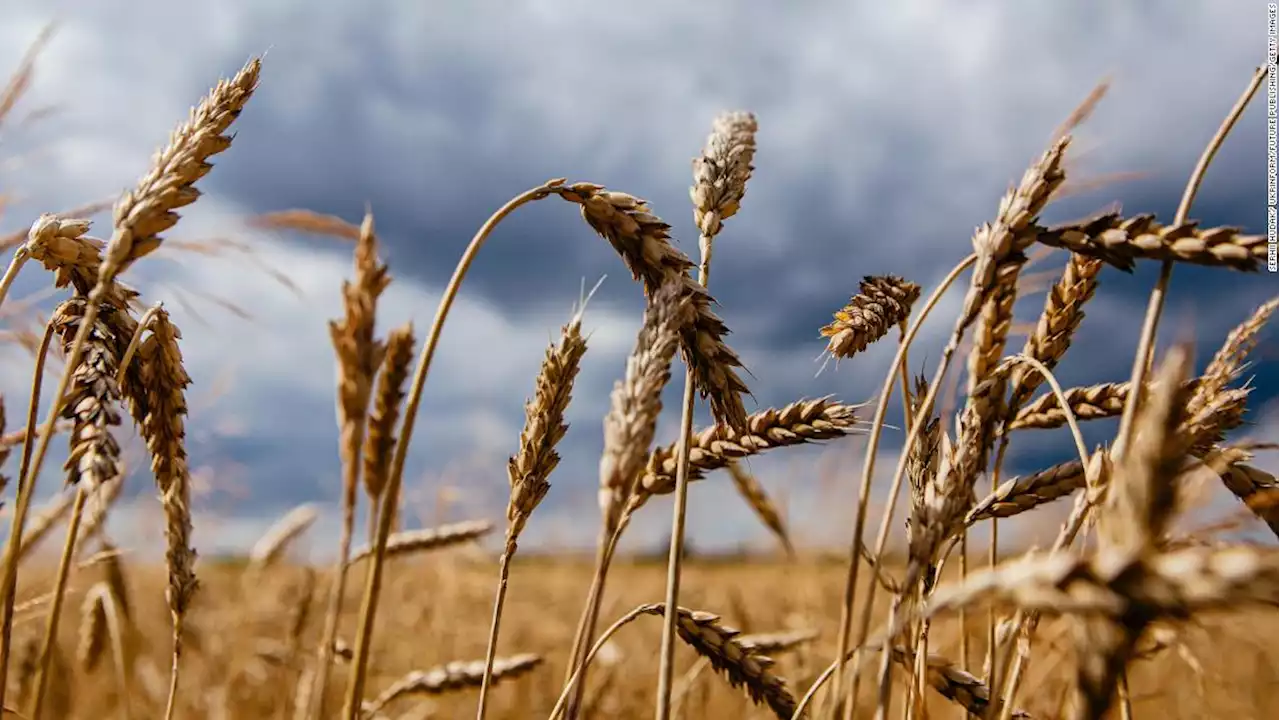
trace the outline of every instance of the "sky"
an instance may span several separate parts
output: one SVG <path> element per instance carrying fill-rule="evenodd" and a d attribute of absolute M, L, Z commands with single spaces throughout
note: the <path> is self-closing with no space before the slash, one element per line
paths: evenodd
<path fill-rule="evenodd" d="M 9 0 L 0 6 L 0 74 L 9 72 L 48 22 L 59 24 L 38 61 L 32 86 L 0 132 L 0 234 L 24 229 L 41 213 L 115 198 L 147 170 L 150 156 L 213 83 L 265 52 L 260 88 L 235 125 L 235 143 L 198 187 L 205 193 L 167 237 L 187 241 L 230 239 L 252 250 L 213 257 L 167 249 L 132 268 L 126 280 L 172 311 L 190 375 L 189 451 L 195 479 L 196 545 L 206 555 L 245 549 L 280 515 L 302 502 L 322 511 L 304 550 L 322 556 L 336 546 L 340 470 L 336 446 L 333 356 L 326 322 L 340 315 L 340 283 L 351 274 L 351 247 L 343 241 L 252 229 L 254 214 L 301 207 L 358 222 L 370 207 L 394 281 L 378 306 L 381 331 L 412 319 L 421 341 L 453 266 L 476 228 L 511 196 L 553 177 L 594 182 L 647 199 L 686 253 L 698 252 L 688 197 L 691 164 L 719 111 L 751 110 L 760 122 L 755 169 L 742 208 L 718 238 L 710 289 L 750 375 L 749 411 L 828 394 L 850 403 L 874 400 L 895 348 L 890 340 L 817 376 L 821 328 L 868 274 L 897 274 L 931 289 L 969 251 L 973 228 L 994 217 L 1001 194 L 1046 147 L 1053 131 L 1100 81 L 1110 80 L 1111 91 L 1075 137 L 1066 171 L 1078 191 L 1047 208 L 1044 222 L 1067 221 L 1114 205 L 1169 221 L 1195 160 L 1266 54 L 1264 9 L 1244 2 L 950 2 L 755 4 L 658 0 L 644 4 L 523 2 L 489 4 L 233 0 L 216 3 Z M 414 525 L 477 518 L 501 520 L 507 492 L 505 460 L 514 450 L 541 356 L 586 286 L 606 277 L 584 315 L 589 341 L 552 490 L 530 524 L 521 547 L 551 549 L 589 545 L 597 534 L 596 473 L 609 390 L 622 371 L 639 325 L 643 296 L 613 252 L 567 205 L 553 199 L 522 208 L 502 224 L 474 264 L 447 324 L 422 402 L 406 473 L 406 515 Z M 749 467 L 782 503 L 799 545 L 845 545 L 864 441 L 852 438 L 754 460 Z M 1144 263 L 1133 276 L 1108 268 L 1059 376 L 1065 386 L 1126 379 L 1156 267 Z M 1160 341 L 1194 337 L 1203 365 L 1229 329 L 1277 291 L 1275 275 L 1177 267 Z M 1260 96 L 1222 148 L 1191 211 L 1202 223 L 1265 232 L 1265 106 Z M 696 548 L 775 547 L 721 473 L 693 487 L 688 535 Z M 112 533 L 145 548 L 159 535 L 158 502 L 134 442 L 131 476 Z M 1276 330 L 1271 324 L 1254 356 L 1250 437 L 1277 437 Z M 1014 441 L 1007 472 L 1027 473 L 1074 456 L 1067 431 L 1028 431 Z M 923 328 L 910 362 L 931 375 L 961 297 L 951 291 Z M 30 355 L 9 345 L 0 379 L 13 425 L 28 400 Z M 652 502 L 634 522 L 633 548 L 665 542 L 670 502 Z M 21 275 L 9 301 L 30 296 L 49 308 L 48 276 L 34 263 Z M 903 437 L 895 428 L 882 439 L 877 504 Z M 669 390 L 658 439 L 669 443 L 678 425 L 678 381 Z M 39 494 L 56 492 L 65 448 L 56 442 Z M 1018 321 L 1033 323 L 1044 301 L 1041 289 L 1019 300 Z M 1031 269 L 1052 278 L 1066 256 L 1057 251 Z M 1088 426 L 1089 443 L 1109 441 L 1114 423 Z M 97 214 L 94 234 L 109 236 L 110 214 Z M 1022 524 L 1044 527 L 1049 509 Z M 1271 452 L 1256 464 L 1275 473 Z"/>

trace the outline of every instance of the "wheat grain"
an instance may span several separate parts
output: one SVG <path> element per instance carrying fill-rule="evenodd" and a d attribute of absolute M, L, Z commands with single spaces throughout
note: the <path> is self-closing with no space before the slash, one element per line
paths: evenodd
<path fill-rule="evenodd" d="M 450 547 L 478 539 L 490 533 L 494 527 L 492 522 L 481 520 L 459 522 L 420 530 L 405 531 L 393 534 L 388 541 L 385 552 L 385 557 L 401 556 Z M 350 563 L 354 564 L 373 555 L 373 548 L 366 546 L 357 549 L 351 553 Z"/>
<path fill-rule="evenodd" d="M 793 402 L 779 409 L 771 408 L 751 414 L 747 419 L 744 431 L 740 433 L 723 425 L 716 425 L 695 432 L 689 453 L 691 480 L 700 479 L 708 472 L 725 467 L 730 461 L 752 456 L 778 448 L 818 442 L 845 436 L 853 430 L 858 420 L 856 413 L 861 406 L 840 404 L 827 397 Z M 628 509 L 633 512 L 654 495 L 670 494 L 675 488 L 675 446 L 660 446 L 651 452 L 637 492 Z"/>
<path fill-rule="evenodd" d="M 363 704 L 361 712 L 366 715 L 379 712 L 395 700 L 412 695 L 437 695 L 472 688 L 479 688 L 485 672 L 485 663 L 481 661 L 462 662 L 456 661 L 425 671 L 416 671 L 409 673 L 388 687 L 374 699 Z M 493 662 L 489 673 L 494 681 L 514 679 L 531 671 L 543 662 L 541 656 L 530 654 L 522 654 L 499 659 Z"/>
<path fill-rule="evenodd" d="M 921 286 L 895 276 L 883 276 L 867 276 L 860 283 L 859 294 L 852 296 L 848 304 L 833 315 L 833 322 L 820 329 L 820 335 L 828 338 L 826 353 L 836 358 L 845 359 L 865 350 L 869 345 L 884 337 L 891 328 L 905 321 L 909 316 L 913 305 L 919 298 Z"/>
<path fill-rule="evenodd" d="M 133 190 L 126 192 L 117 203 L 113 212 L 115 231 L 104 255 L 98 276 L 105 282 L 112 280 L 133 262 L 158 248 L 161 241 L 160 234 L 174 226 L 178 220 L 176 210 L 194 202 L 200 194 L 193 185 L 212 169 L 209 158 L 228 149 L 233 141 L 225 133 L 241 112 L 257 86 L 261 61 L 254 57 L 230 81 L 221 80 L 191 113 L 189 119 L 174 131 L 168 144 L 153 157 L 152 167 Z"/>
<path fill-rule="evenodd" d="M 1034 330 L 1028 337 L 1022 353 L 1039 361 L 1052 370 L 1065 354 L 1075 332 L 1084 317 L 1083 307 L 1094 295 L 1098 282 L 1097 278 L 1103 265 L 1101 261 L 1072 253 L 1065 267 L 1061 277 L 1046 296 L 1045 305 Z M 1011 409 L 1018 410 L 1024 405 L 1041 382 L 1041 375 L 1022 366 L 1014 370 L 1010 378 L 1011 394 L 1009 405 Z"/>
<path fill-rule="evenodd" d="M 645 201 L 627 194 L 608 190 L 590 183 L 577 183 L 553 188 L 561 198 L 580 205 L 584 220 L 614 247 L 636 280 L 641 281 L 650 300 L 665 283 L 676 282 L 689 299 L 690 309 L 680 328 L 681 348 L 686 362 L 692 369 L 700 393 L 709 400 L 716 421 L 735 427 L 741 427 L 746 415 L 741 396 L 749 390 L 734 370 L 743 364 L 723 340 L 729 331 L 723 322 L 711 309 L 714 301 L 704 288 L 687 274 L 695 265 L 686 255 L 672 246 L 668 232 L 670 226 L 653 214 Z"/>
<path fill-rule="evenodd" d="M 389 331 L 387 337 L 384 357 L 364 445 L 364 486 L 372 504 L 376 505 L 385 487 L 396 440 L 395 430 L 404 396 L 404 388 L 413 354 L 414 342 L 413 328 L 411 323 Z"/>
<path fill-rule="evenodd" d="M 1227 227 L 1201 229 L 1196 222 L 1177 223 L 1166 226 L 1156 221 L 1153 215 L 1140 215 L 1125 219 L 1117 213 L 1108 213 L 1082 222 L 1064 224 L 1051 228 L 1033 227 L 1028 235 L 1035 241 L 1048 246 L 1064 248 L 1078 254 L 1096 258 L 1122 270 L 1132 271 L 1136 260 L 1143 259 L 1222 267 L 1248 272 L 1257 271 L 1267 254 L 1264 236 L 1244 235 L 1237 228 Z"/>
<path fill-rule="evenodd" d="M 612 392 L 610 409 L 604 420 L 604 450 L 601 455 L 599 499 L 605 534 L 610 536 L 617 531 L 625 506 L 636 491 L 635 485 L 644 466 L 662 407 L 661 394 L 671 377 L 671 365 L 678 343 L 677 330 L 680 317 L 687 311 L 688 301 L 676 284 L 668 284 L 658 289 L 647 306 L 635 346 L 627 362 L 623 378 L 616 383 Z"/>

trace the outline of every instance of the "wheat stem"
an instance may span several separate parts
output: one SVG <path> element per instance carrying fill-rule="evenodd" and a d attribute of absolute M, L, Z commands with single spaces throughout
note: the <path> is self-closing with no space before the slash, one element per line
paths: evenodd
<path fill-rule="evenodd" d="M 143 335 L 151 326 L 159 312 L 163 307 L 162 303 L 158 303 L 146 311 L 139 320 L 128 345 L 119 362 L 116 379 L 118 384 L 124 386 L 127 370 L 142 340 Z"/>
<path fill-rule="evenodd" d="M 87 495 L 84 483 L 77 485 L 77 493 L 70 517 L 62 554 L 59 563 L 49 614 L 46 621 L 45 635 L 39 659 L 34 692 L 29 713 L 33 720 L 40 720 L 49 674 L 51 658 L 56 644 L 62 606 L 64 601 L 79 528 Z"/>
<path fill-rule="evenodd" d="M 18 247 L 2 278 L 0 278 L 0 305 L 2 305 L 13 283 L 30 256 L 30 253 L 27 247 L 24 245 Z"/>
<path fill-rule="evenodd" d="M 1176 212 L 1174 222 L 1175 226 L 1185 222 L 1203 177 L 1221 145 L 1266 77 L 1267 65 L 1260 65 L 1255 71 L 1248 85 L 1202 153 L 1188 181 Z M 1141 388 L 1150 367 L 1155 338 L 1174 264 L 1171 260 L 1164 260 L 1159 277 L 1151 293 L 1131 372 L 1129 388 Z M 1118 460 L 1131 440 L 1139 392 L 1131 393 L 1123 411 L 1113 456 Z"/>
<path fill-rule="evenodd" d="M 684 545 L 683 541 L 687 510 L 687 498 L 689 478 L 689 450 L 692 438 L 693 414 L 695 387 L 692 369 L 687 369 L 682 404 L 680 433 L 676 454 L 677 467 L 666 583 L 664 625 L 659 663 L 659 678 L 655 716 L 656 720 L 670 720 L 670 701 L 674 671 L 674 649 L 682 557 Z M 699 283 L 705 287 L 707 279 L 706 265 L 699 271 Z"/>
<path fill-rule="evenodd" d="M 0 629 L 0 706 L 3 706 L 7 684 L 13 615 L 16 586 L 16 573 L 23 545 L 22 536 L 34 491 L 32 484 L 26 480 L 32 456 L 33 445 L 30 441 L 38 419 L 38 409 L 47 358 L 54 331 L 54 325 L 51 320 L 46 326 L 35 360 L 19 475 L 16 505 L 10 526 L 3 564 L 3 577 L 0 581 L 0 595 L 3 599 L 3 623 Z"/>

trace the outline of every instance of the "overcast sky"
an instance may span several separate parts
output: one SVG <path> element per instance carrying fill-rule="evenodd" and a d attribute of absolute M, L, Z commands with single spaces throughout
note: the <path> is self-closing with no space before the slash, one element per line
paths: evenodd
<path fill-rule="evenodd" d="M 1001 194 L 1043 150 L 1053 130 L 1100 80 L 1111 78 L 1112 91 L 1075 139 L 1068 171 L 1073 184 L 1123 173 L 1127 178 L 1064 199 L 1045 212 L 1049 222 L 1077 217 L 1118 202 L 1127 213 L 1153 212 L 1168 222 L 1196 157 L 1265 55 L 1264 9 L 1249 3 L 941 2 L 758 4 L 656 0 L 645 4 L 526 2 L 501 4 L 226 0 L 217 3 L 8 1 L 0 5 L 0 74 L 13 69 L 46 22 L 61 23 L 37 65 L 33 86 L 0 132 L 0 233 L 22 229 L 39 214 L 115 197 L 147 169 L 150 155 L 214 82 L 265 51 L 260 89 L 235 127 L 235 143 L 200 186 L 205 194 L 169 236 L 177 240 L 232 238 L 253 247 L 253 256 L 206 257 L 170 252 L 139 264 L 128 277 L 148 302 L 165 301 L 184 333 L 182 347 L 191 376 L 190 454 L 199 479 L 197 543 L 206 554 L 249 544 L 274 518 L 299 502 L 317 502 L 327 514 L 310 539 L 328 550 L 339 489 L 332 362 L 326 322 L 340 313 L 339 282 L 350 274 L 350 246 L 335 240 L 251 231 L 242 221 L 251 214 L 300 207 L 358 220 L 370 205 L 395 279 L 379 308 L 382 329 L 411 319 L 425 335 L 442 286 L 475 228 L 509 197 L 552 176 L 593 181 L 649 199 L 687 253 L 697 253 L 687 192 L 691 165 L 718 111 L 746 108 L 759 118 L 757 166 L 742 209 L 719 239 L 711 286 L 761 408 L 828 393 L 853 403 L 872 399 L 894 349 L 888 343 L 815 378 L 819 330 L 868 274 L 898 273 L 931 288 L 966 253 L 974 226 L 993 217 Z M 594 488 L 603 414 L 638 327 L 642 295 L 612 251 L 561 201 L 523 208 L 500 228 L 473 268 L 447 326 L 423 401 L 406 477 L 412 516 L 424 523 L 480 517 L 500 519 L 507 489 L 505 462 L 515 445 L 543 349 L 567 317 L 582 285 L 608 276 L 585 314 L 590 340 L 553 489 L 521 545 L 547 548 L 592 541 L 597 521 Z M 857 439 L 752 462 L 766 488 L 785 500 L 800 541 L 843 543 L 861 457 Z M 1067 385 L 1125 379 L 1154 272 L 1148 265 L 1130 277 L 1109 268 L 1060 376 Z M 1195 331 L 1201 364 L 1235 323 L 1276 292 L 1276 277 L 1179 267 L 1165 316 L 1164 340 Z M 1220 152 L 1191 214 L 1207 225 L 1230 224 L 1265 233 L 1265 108 L 1260 97 Z M 718 474 L 691 493 L 690 537 L 699 546 L 768 545 L 768 537 Z M 1253 434 L 1276 440 L 1276 332 L 1272 324 L 1254 360 Z M 1023 473 L 1072 457 L 1066 430 L 1031 432 L 1015 443 L 1008 469 Z M 0 378 L 13 425 L 25 405 L 29 355 L 10 347 Z M 911 361 L 931 373 L 959 299 L 953 293 L 928 325 Z M 654 502 L 638 518 L 632 539 L 643 545 L 663 539 L 670 503 Z M 154 492 L 144 471 L 133 477 L 121 518 L 155 515 Z M 15 299 L 47 287 L 48 276 L 33 263 L 14 289 Z M 1018 317 L 1033 322 L 1044 300 L 1040 291 L 1019 302 Z M 677 382 L 659 433 L 668 442 L 676 428 Z M 144 539 L 159 524 L 119 522 L 117 534 Z M 42 487 L 52 493 L 64 450 L 58 442 Z M 1113 426 L 1091 428 L 1089 442 L 1106 442 Z M 1055 270 L 1065 257 L 1055 252 L 1034 270 Z M 284 271 L 295 287 L 278 283 L 262 267 Z M 882 445 L 893 453 L 903 437 L 891 430 Z M 102 213 L 94 232 L 108 236 L 109 214 Z M 1274 453 L 1258 461 L 1274 473 Z"/>

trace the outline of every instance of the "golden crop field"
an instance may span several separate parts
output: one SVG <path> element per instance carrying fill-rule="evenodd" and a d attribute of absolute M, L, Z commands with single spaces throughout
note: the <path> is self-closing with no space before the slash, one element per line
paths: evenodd
<path fill-rule="evenodd" d="M 1186 338 L 1156 343 L 1170 272 L 1188 263 L 1226 274 L 1262 271 L 1265 238 L 1193 222 L 1194 198 L 1214 153 L 1265 77 L 1261 67 L 1204 152 L 1174 219 L 1112 212 L 1048 227 L 1039 217 L 1066 185 L 1073 133 L 1105 95 L 1105 83 L 1084 100 L 979 227 L 937 288 L 892 275 L 869 275 L 820 332 L 829 358 L 855 363 L 871 343 L 897 345 L 894 362 L 859 369 L 885 379 L 877 396 L 858 406 L 824 396 L 748 411 L 750 383 L 715 304 L 712 248 L 751 194 L 759 122 L 747 111 L 718 114 L 690 179 L 698 258 L 672 244 L 669 225 L 641 198 L 590 182 L 555 178 L 517 195 L 478 228 L 434 314 L 385 331 L 377 324 L 380 296 L 395 279 L 369 211 L 360 225 L 301 209 L 257 218 L 261 226 L 341 236 L 353 245 L 352 277 L 339 288 L 343 314 L 331 322 L 343 515 L 333 564 L 302 565 L 290 547 L 317 519 L 310 507 L 285 516 L 243 559 L 204 557 L 193 547 L 192 478 L 187 449 L 188 377 L 182 347 L 200 328 L 184 327 L 120 275 L 162 247 L 222 155 L 236 153 L 236 119 L 271 88 L 267 59 L 255 57 L 197 101 L 141 178 L 115 201 L 106 238 L 94 238 L 82 213 L 42 214 L 6 243 L 12 254 L 0 291 L 3 304 L 16 276 L 46 273 L 58 304 L 31 337 L 33 388 L 56 379 L 52 398 L 5 398 L 3 459 L 13 488 L 1 575 L 0 673 L 5 716 L 24 718 L 671 718 L 810 717 L 1265 718 L 1277 715 L 1279 559 L 1275 542 L 1249 539 L 1277 527 L 1276 478 L 1253 461 L 1276 440 L 1247 435 L 1250 356 L 1278 306 L 1274 297 L 1243 318 L 1201 368 Z M 402 521 L 406 457 L 420 413 L 450 413 L 450 407 L 418 407 L 443 324 L 469 267 L 495 228 L 538 202 L 571 208 L 616 253 L 647 299 L 633 350 L 612 391 L 598 473 L 599 513 L 580 518 L 600 540 L 587 558 L 528 552 L 520 540 L 554 482 L 579 368 L 594 339 L 583 327 L 585 295 L 546 350 L 508 466 L 506 516 L 411 530 Z M 861 467 L 848 469 L 858 491 L 840 526 L 850 550 L 820 557 L 790 542 L 793 523 L 744 461 L 858 433 L 866 437 Z M 1140 335 L 1114 349 L 1134 359 L 1132 375 L 1112 383 L 1064 388 L 1055 373 L 1084 358 L 1068 352 L 1089 304 L 1139 263 L 1161 268 Z M 685 551 L 687 487 L 720 473 L 786 551 L 725 558 Z M 105 526 L 125 478 L 122 436 L 132 423 L 143 441 L 164 514 L 163 565 L 118 547 Z M 1074 459 L 1018 478 L 1001 472 L 1010 446 L 1028 429 L 1056 429 L 1073 437 Z M 637 511 L 658 496 L 674 498 L 668 556 L 640 560 L 618 549 Z M 1040 548 L 966 542 L 1049 504 L 1062 507 Z M 964 291 L 941 357 L 909 356 L 918 331 L 948 287 Z M 685 389 L 680 443 L 655 436 L 667 386 Z M 1208 495 L 1231 500 L 1236 511 L 1221 527 L 1181 524 Z M 890 406 L 908 418 L 901 453 L 880 452 Z M 1050 251 L 1065 262 L 1045 284 L 1026 283 L 1025 267 Z M 1019 294 L 1037 296 L 1038 318 L 1015 340 L 1013 307 Z M 1080 424 L 1118 418 L 1116 436 L 1096 448 L 1085 444 Z M 35 478 L 61 476 L 67 489 L 44 506 L 33 502 Z M 25 65 L 0 101 L 1 117 L 24 88 Z M 71 448 L 64 468 L 46 460 L 55 438 Z M 696 400 L 709 405 L 714 425 L 692 427 Z M 939 395 L 956 376 L 959 401 L 952 407 Z"/>

